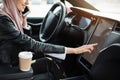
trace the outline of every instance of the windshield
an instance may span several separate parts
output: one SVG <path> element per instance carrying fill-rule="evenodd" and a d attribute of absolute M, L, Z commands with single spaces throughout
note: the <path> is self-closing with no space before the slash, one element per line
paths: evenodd
<path fill-rule="evenodd" d="M 89 3 L 94 7 L 100 11 L 103 12 L 115 13 L 120 14 L 120 8 L 119 10 L 120 6 L 120 0 L 84 0 Z"/>
<path fill-rule="evenodd" d="M 48 11 L 49 11 L 53 4 L 59 2 L 59 0 L 30 0 L 30 5 L 31 13 L 27 16 L 30 17 L 45 17 Z"/>

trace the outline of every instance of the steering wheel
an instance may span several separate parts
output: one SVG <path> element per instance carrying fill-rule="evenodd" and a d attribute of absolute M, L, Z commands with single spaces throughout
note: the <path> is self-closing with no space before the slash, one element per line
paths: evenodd
<path fill-rule="evenodd" d="M 59 3 L 55 3 L 48 12 L 44 19 L 42 24 L 40 28 L 39 37 L 40 41 L 45 42 L 47 42 L 56 37 L 60 32 L 62 28 L 64 21 L 66 13 L 66 9 L 65 5 L 61 2 L 57 2 Z M 54 12 L 56 11 L 57 10 L 57 11 L 58 12 Z M 57 9 L 59 9 L 61 10 L 58 10 Z"/>

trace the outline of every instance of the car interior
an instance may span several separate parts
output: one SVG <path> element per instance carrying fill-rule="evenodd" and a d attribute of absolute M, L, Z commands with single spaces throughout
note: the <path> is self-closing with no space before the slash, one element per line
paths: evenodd
<path fill-rule="evenodd" d="M 78 6 L 79 7 L 75 6 L 69 8 L 73 11 L 72 12 L 66 13 L 66 8 L 65 3 L 61 2 L 54 3 L 53 5 L 44 18 L 42 17 L 28 17 L 27 21 L 31 28 L 30 30 L 24 30 L 25 34 L 29 35 L 30 36 L 36 40 L 39 41 L 46 43 L 56 44 L 65 46 L 70 47 L 76 47 L 88 44 L 97 43 L 99 44 L 95 47 L 95 48 L 91 54 L 86 53 L 84 54 L 76 55 L 72 54 L 70 55 L 66 55 L 66 59 L 65 60 L 61 60 L 50 56 L 46 56 L 52 58 L 60 68 L 64 77 L 63 77 L 58 80 L 119 80 L 120 78 L 120 50 L 120 19 L 118 15 L 109 14 L 103 13 L 94 8 L 84 1 L 78 0 L 79 2 Z M 49 71 L 45 73 L 37 75 L 33 77 L 33 72 L 32 67 L 30 71 L 24 72 L 20 71 L 18 67 L 13 67 L 9 65 L 4 65 L 0 64 L 0 79 L 3 80 L 50 80 L 54 79 L 54 77 Z M 74 0 L 66 0 L 68 1 L 74 5 L 77 3 L 77 0 L 74 3 Z"/>

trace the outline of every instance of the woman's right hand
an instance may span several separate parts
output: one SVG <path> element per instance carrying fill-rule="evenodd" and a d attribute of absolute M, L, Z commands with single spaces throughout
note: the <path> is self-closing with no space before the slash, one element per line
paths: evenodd
<path fill-rule="evenodd" d="M 86 53 L 90 53 L 95 49 L 93 48 L 99 44 L 95 43 L 94 44 L 90 44 L 81 46 L 76 48 L 66 48 L 66 54 L 79 54 Z"/>

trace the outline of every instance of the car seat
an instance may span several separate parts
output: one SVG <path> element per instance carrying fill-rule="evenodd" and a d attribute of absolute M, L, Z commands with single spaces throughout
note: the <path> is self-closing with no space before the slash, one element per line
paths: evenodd
<path fill-rule="evenodd" d="M 43 73 L 36 75 L 33 76 L 33 72 L 32 67 L 30 71 L 28 71 L 24 72 L 20 71 L 18 67 L 13 67 L 9 65 L 0 65 L 0 80 L 51 80 L 52 79 L 53 80 L 53 75 L 52 74 L 47 72 L 45 73 Z"/>
<path fill-rule="evenodd" d="M 5 64 L 7 65 L 0 65 L 0 80 L 11 80 L 22 79 L 31 78 L 33 73 L 33 72 L 32 68 L 30 71 L 24 72 L 20 71 L 18 67 L 12 67 L 11 65 Z"/>

